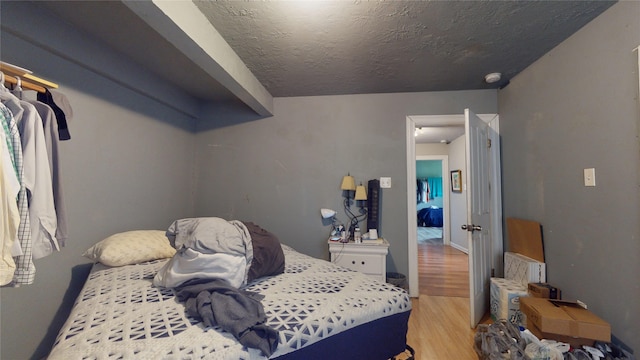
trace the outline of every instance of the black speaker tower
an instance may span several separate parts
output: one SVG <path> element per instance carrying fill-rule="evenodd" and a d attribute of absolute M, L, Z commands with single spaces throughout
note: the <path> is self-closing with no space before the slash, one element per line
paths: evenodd
<path fill-rule="evenodd" d="M 379 230 L 380 218 L 381 195 L 380 186 L 380 182 L 378 179 L 368 180 L 367 208 L 368 212 L 367 217 L 367 231 L 371 229 Z"/>

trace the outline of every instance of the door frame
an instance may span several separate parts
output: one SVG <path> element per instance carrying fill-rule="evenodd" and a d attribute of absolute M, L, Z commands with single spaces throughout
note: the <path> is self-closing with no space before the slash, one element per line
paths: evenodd
<path fill-rule="evenodd" d="M 450 218 L 449 211 L 450 207 L 449 198 L 449 191 L 448 193 L 450 179 L 448 175 L 449 173 L 448 155 L 415 155 L 415 161 L 423 161 L 428 160 L 441 161 L 442 175 L 443 203 L 443 243 L 446 245 L 450 245 L 451 240 L 450 235 Z M 418 179 L 415 176 L 414 182 Z M 417 233 L 416 235 L 416 243 L 417 241 Z"/>
<path fill-rule="evenodd" d="M 406 151 L 407 173 L 407 218 L 408 240 L 408 273 L 409 295 L 413 297 L 419 297 L 418 255 L 417 238 L 417 228 L 415 224 L 415 199 L 414 192 L 410 190 L 415 187 L 416 171 L 415 137 L 416 121 L 432 123 L 439 126 L 448 125 L 464 125 L 464 113 L 452 115 L 406 115 Z M 491 187 L 499 191 L 492 191 L 491 199 L 492 207 L 492 253 L 493 262 L 492 267 L 495 272 L 494 276 L 501 276 L 503 265 L 503 236 L 501 186 L 500 151 L 499 124 L 499 114 L 477 114 L 481 119 L 489 124 L 492 144 L 491 159 L 492 164 L 491 173 Z"/>

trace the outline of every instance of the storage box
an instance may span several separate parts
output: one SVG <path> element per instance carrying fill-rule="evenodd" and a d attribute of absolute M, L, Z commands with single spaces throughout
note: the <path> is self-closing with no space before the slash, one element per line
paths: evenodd
<path fill-rule="evenodd" d="M 505 252 L 504 257 L 504 266 L 505 276 L 503 278 L 520 282 L 526 289 L 529 283 L 542 283 L 546 282 L 546 270 L 545 263 L 541 262 L 520 254 L 511 252 Z"/>
<path fill-rule="evenodd" d="M 583 308 L 578 303 L 563 301 L 532 297 L 524 297 L 520 299 L 520 310 L 526 315 L 527 321 L 527 328 L 535 335 L 542 339 L 547 339 L 566 342 L 575 347 L 583 345 L 593 345 L 594 341 L 598 340 L 606 342 L 610 342 L 611 338 L 611 325 L 588 310 Z"/>
<path fill-rule="evenodd" d="M 500 278 L 491 278 L 490 287 L 490 308 L 491 316 L 494 321 L 501 319 L 505 319 L 510 322 L 517 325 L 526 325 L 526 319 L 520 309 L 520 298 L 528 296 L 527 288 L 523 286 L 518 282 L 511 280 Z"/>
<path fill-rule="evenodd" d="M 544 283 L 529 283 L 528 288 L 529 296 L 541 298 L 560 300 L 561 298 L 561 290 L 548 284 Z"/>

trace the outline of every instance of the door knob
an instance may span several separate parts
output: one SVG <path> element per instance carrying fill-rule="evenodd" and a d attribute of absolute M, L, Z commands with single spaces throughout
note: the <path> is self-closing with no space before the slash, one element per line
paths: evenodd
<path fill-rule="evenodd" d="M 482 231 L 482 226 L 470 224 L 471 225 L 464 224 L 460 227 L 464 230 L 472 232 L 475 231 Z"/>

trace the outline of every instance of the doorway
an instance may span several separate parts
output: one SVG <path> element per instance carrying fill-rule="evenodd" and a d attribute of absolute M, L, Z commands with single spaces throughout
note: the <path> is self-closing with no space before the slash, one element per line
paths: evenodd
<path fill-rule="evenodd" d="M 407 189 L 415 188 L 416 170 L 415 166 L 416 156 L 416 146 L 414 137 L 416 132 L 416 120 L 421 124 L 438 127 L 464 124 L 464 115 L 442 115 L 438 116 L 406 116 L 406 123 L 407 180 Z M 419 297 L 418 256 L 415 205 L 415 196 L 413 191 L 409 191 L 407 204 L 409 267 L 409 293 L 411 297 Z M 496 276 L 500 276 L 502 269 L 502 224 L 501 195 L 499 191 L 494 191 L 491 199 L 492 207 L 492 244 L 490 252 L 492 257 L 491 266 L 496 272 Z M 494 189 L 500 189 L 499 146 L 499 120 L 497 114 L 479 115 L 479 117 L 489 125 L 491 129 L 491 141 L 495 144 L 491 149 L 491 157 L 494 165 L 489 174 Z M 453 220 L 449 220 L 449 229 L 458 228 L 460 224 L 456 224 Z M 448 190 L 450 186 L 449 177 L 445 176 L 445 186 Z M 463 169 L 467 165 L 462 164 L 459 169 Z"/>
<path fill-rule="evenodd" d="M 444 186 L 449 176 L 449 155 L 423 155 L 424 153 L 443 152 L 448 152 L 448 144 L 435 147 L 421 147 L 419 143 L 416 147 L 416 190 L 418 269 L 419 295 L 469 298 L 469 292 L 468 255 L 466 249 L 451 242 L 451 232 L 457 230 L 450 228 L 449 218 L 457 218 L 451 214 L 449 186 Z"/>
<path fill-rule="evenodd" d="M 448 185 L 448 180 L 449 166 L 448 155 L 416 155 L 416 212 L 417 242 L 423 242 L 424 240 L 437 239 L 437 233 L 439 230 L 441 242 L 448 245 L 450 243 L 449 200 Z"/>

